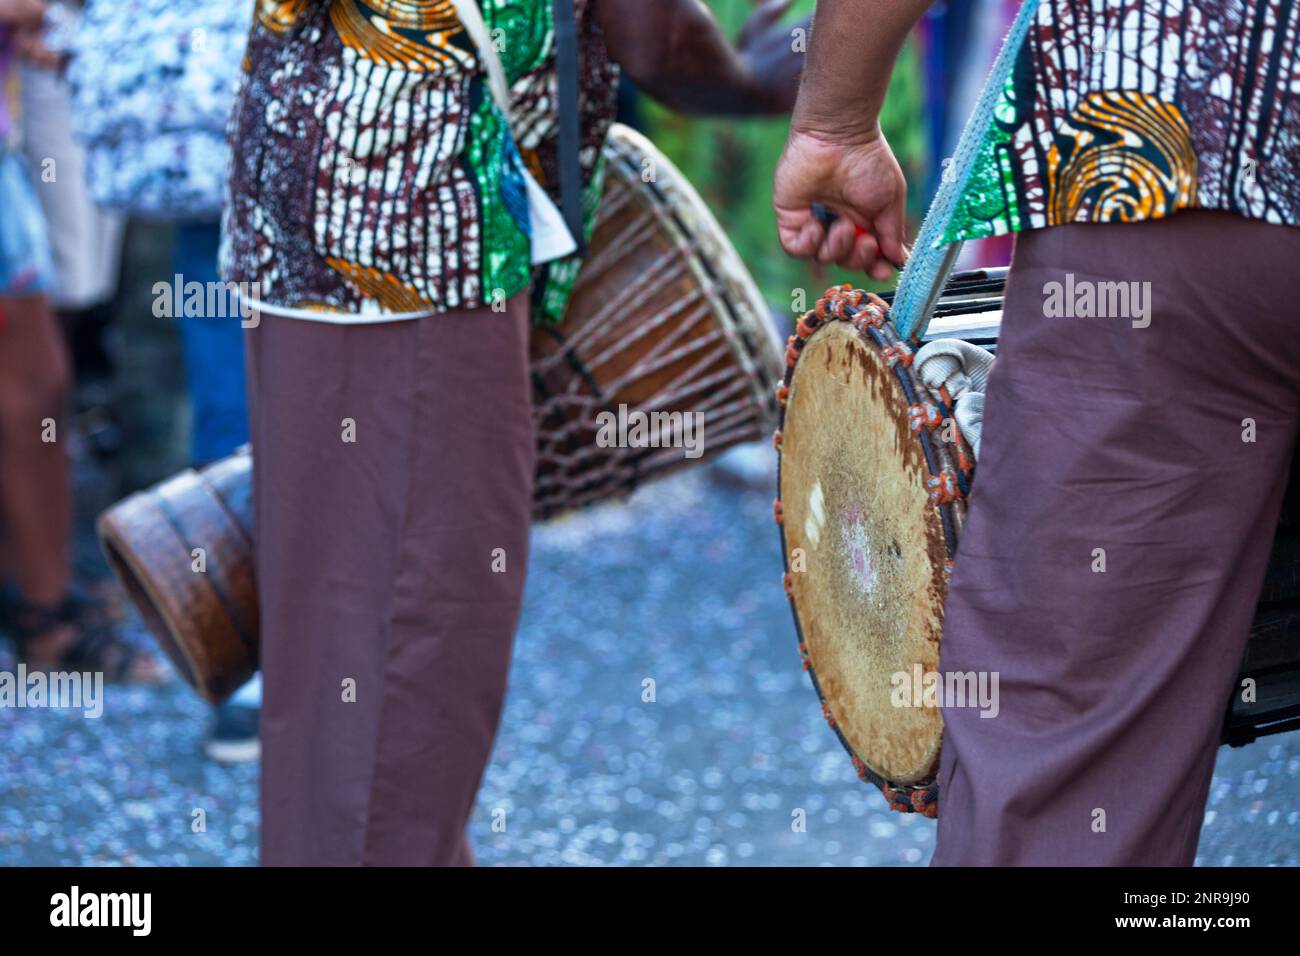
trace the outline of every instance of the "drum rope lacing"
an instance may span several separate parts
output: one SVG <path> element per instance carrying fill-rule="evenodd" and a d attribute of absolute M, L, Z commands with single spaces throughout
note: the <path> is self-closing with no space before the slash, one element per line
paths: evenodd
<path fill-rule="evenodd" d="M 661 167 L 654 181 L 642 180 L 643 156 L 639 150 L 613 144 L 620 152 L 609 157 L 654 195 L 653 201 L 613 176 L 599 210 L 596 230 L 635 203 L 644 204 L 585 262 L 581 278 L 589 285 L 607 276 L 634 251 L 651 245 L 656 233 L 672 234 L 677 255 L 659 258 L 629 281 L 620 283 L 580 327 L 551 332 L 556 348 L 533 359 L 532 372 L 539 436 L 538 463 L 548 466 L 537 480 L 536 499 L 544 513 L 602 497 L 611 486 L 630 494 L 644 477 L 682 454 L 680 447 L 646 447 L 643 454 L 609 455 L 596 462 L 587 438 L 600 428 L 596 417 L 624 390 L 678 366 L 671 379 L 627 406 L 630 411 L 685 409 L 706 415 L 708 445 L 717 450 L 744 440 L 773 417 L 776 408 L 758 367 L 768 368 L 740 315 L 747 300 L 732 278 L 709 265 L 724 250 L 704 241 L 708 231 L 676 208 L 678 188 L 673 170 Z M 635 306 L 660 288 L 688 290 L 650 316 L 638 317 Z M 636 350 L 668 325 L 673 329 L 639 355 Z M 740 365 L 740 376 L 729 366 L 732 361 Z"/>
<path fill-rule="evenodd" d="M 786 344 L 784 376 L 775 393 L 782 418 L 772 440 L 780 453 L 785 412 L 799 359 L 812 336 L 830 321 L 851 324 L 862 339 L 879 353 L 883 362 L 894 374 L 908 402 L 908 424 L 920 441 L 930 475 L 925 482 L 930 499 L 940 508 L 947 554 L 943 570 L 945 582 L 951 573 L 957 538 L 974 474 L 974 462 L 952 414 L 953 402 L 945 387 L 933 393 L 911 371 L 915 352 L 899 335 L 890 321 L 891 306 L 875 294 L 842 285 L 831 288 L 801 320 Z M 859 778 L 881 789 L 891 809 L 936 817 L 938 807 L 938 778 L 924 785 L 900 784 L 888 780 L 870 768 L 852 748 L 825 701 L 796 612 L 795 618 L 800 658 L 821 701 L 823 716 L 850 756 Z M 787 568 L 783 576 L 783 588 L 793 608 L 796 603 L 788 553 L 783 555 Z M 773 503 L 774 518 L 781 530 L 784 553 L 784 507 L 779 496 Z"/>

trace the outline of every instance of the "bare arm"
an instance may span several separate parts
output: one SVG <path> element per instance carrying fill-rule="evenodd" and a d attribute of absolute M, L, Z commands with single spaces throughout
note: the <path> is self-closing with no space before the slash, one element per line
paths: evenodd
<path fill-rule="evenodd" d="M 815 24 L 791 127 L 833 140 L 858 142 L 878 132 L 878 121 L 892 72 L 906 37 L 934 0 L 820 0 L 816 7 Z"/>
<path fill-rule="evenodd" d="M 883 281 L 906 260 L 905 233 L 906 184 L 901 170 L 879 127 L 879 116 L 894 66 L 906 36 L 934 0 L 819 0 L 811 45 L 785 151 L 776 173 L 773 198 L 780 240 L 789 254 L 860 269 Z M 839 219 L 828 227 L 812 213 L 814 203 L 837 213 Z"/>
<path fill-rule="evenodd" d="M 46 6 L 42 0 L 0 0 L 0 24 L 27 27 L 39 26 L 44 17 Z"/>
<path fill-rule="evenodd" d="M 731 46 L 711 12 L 698 0 L 599 0 L 597 13 L 611 57 L 643 91 L 668 107 L 683 113 L 743 114 L 788 113 L 794 103 L 802 57 L 793 51 L 790 30 L 776 26 L 792 0 L 766 0 L 743 32 L 741 49 Z"/>

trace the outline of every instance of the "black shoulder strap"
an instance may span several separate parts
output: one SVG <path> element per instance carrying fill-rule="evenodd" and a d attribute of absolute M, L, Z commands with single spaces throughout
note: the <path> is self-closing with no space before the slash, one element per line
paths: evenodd
<path fill-rule="evenodd" d="M 579 255 L 585 255 L 586 249 L 582 210 L 582 180 L 579 159 L 580 139 L 579 92 L 579 74 L 576 19 L 573 0 L 553 0 L 557 53 L 558 107 L 558 162 L 561 209 L 566 223 L 577 244 Z"/>

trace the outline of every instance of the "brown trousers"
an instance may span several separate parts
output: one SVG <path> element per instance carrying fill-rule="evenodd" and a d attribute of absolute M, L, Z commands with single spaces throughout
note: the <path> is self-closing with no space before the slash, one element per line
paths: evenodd
<path fill-rule="evenodd" d="M 529 381 L 527 296 L 517 296 L 503 314 L 484 309 L 374 325 L 333 325 L 266 315 L 247 335 L 253 441 L 258 575 L 264 676 L 261 859 L 264 865 L 433 865 L 473 863 L 465 830 L 498 724 L 528 557 L 535 446 Z"/>
<path fill-rule="evenodd" d="M 936 864 L 1153 865 L 1193 863 L 1223 718 L 1262 583 L 1300 420 L 1300 322 L 1293 287 L 1300 255 L 1300 229 L 1263 224 L 1220 213 L 1186 212 L 1152 223 L 1056 227 L 1020 236 L 1008 289 L 997 360 L 988 386 L 981 457 L 948 600 L 941 671 L 998 671 L 1001 713 L 990 720 L 973 708 L 946 708 Z M 1045 284 L 1064 283 L 1069 272 L 1076 282 L 1150 282 L 1150 326 L 1136 329 L 1128 318 L 1048 317 Z"/>

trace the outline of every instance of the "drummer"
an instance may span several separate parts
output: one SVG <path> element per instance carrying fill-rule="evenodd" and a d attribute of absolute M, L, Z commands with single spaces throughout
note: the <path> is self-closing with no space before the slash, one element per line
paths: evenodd
<path fill-rule="evenodd" d="M 946 708 L 936 864 L 1153 865 L 1193 863 L 1222 723 L 1264 575 L 1300 420 L 1300 349 L 1292 287 L 1300 243 L 1300 122 L 1289 95 L 1300 81 L 1294 30 L 1274 29 L 1287 16 L 1281 0 L 1170 0 L 1141 7 L 1119 0 L 1042 0 L 946 240 L 1018 233 L 994 370 L 988 387 L 979 473 L 949 593 L 940 668 L 946 672 L 989 671 L 1000 674 L 1001 715 L 988 721 L 973 709 Z M 835 261 L 882 279 L 903 260 L 905 182 L 877 120 L 903 38 L 931 4 L 926 0 L 822 0 L 774 198 L 781 242 L 792 255 Z M 1063 288 L 1105 290 L 1103 283 L 1135 283 L 1150 291 L 1147 316 L 1060 310 L 1049 301 Z M 828 228 L 809 211 L 816 202 L 841 216 Z"/>
<path fill-rule="evenodd" d="M 602 184 L 597 159 L 614 114 L 618 69 L 669 107 L 727 113 L 784 113 L 792 106 L 801 62 L 779 20 L 789 3 L 765 3 L 733 48 L 698 0 L 576 0 L 577 78 L 571 143 L 558 133 L 556 45 L 567 3 L 550 0 L 429 0 L 425 2 L 260 0 L 248 48 L 246 82 L 232 117 L 232 193 L 225 223 L 224 279 L 254 287 L 260 322 L 247 333 L 255 470 L 256 532 L 265 690 L 263 718 L 262 863 L 275 865 L 468 864 L 473 858 L 464 833 L 500 714 L 527 563 L 533 483 L 534 435 L 528 361 L 530 304 L 541 322 L 560 316 L 579 261 L 567 254 L 591 227 Z M 531 265 L 549 259 L 549 272 L 538 280 Z M 567 172 L 583 193 L 560 190 Z M 490 82 L 498 52 L 504 83 Z"/>

